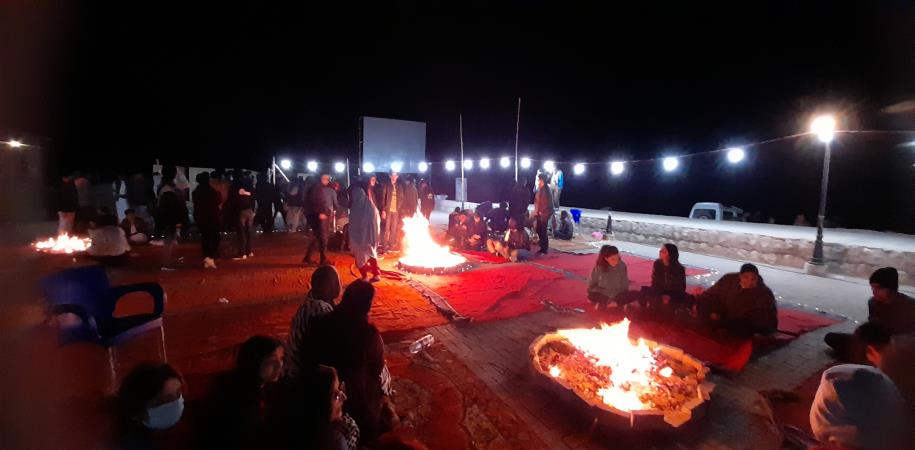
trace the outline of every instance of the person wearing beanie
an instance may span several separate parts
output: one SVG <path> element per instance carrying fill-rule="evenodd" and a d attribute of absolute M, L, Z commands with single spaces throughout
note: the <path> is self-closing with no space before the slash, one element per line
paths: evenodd
<path fill-rule="evenodd" d="M 893 335 L 915 333 L 915 300 L 904 294 L 898 292 L 898 271 L 890 266 L 875 270 L 869 280 L 871 286 L 872 296 L 868 301 L 868 322 L 879 324 L 889 330 Z M 831 347 L 836 357 L 843 361 L 861 363 L 865 361 L 865 348 L 853 335 L 846 333 L 827 333 L 824 339 L 827 345 Z"/>
<path fill-rule="evenodd" d="M 743 264 L 738 273 L 730 273 L 725 275 L 710 288 L 698 296 L 696 300 L 697 311 L 701 317 L 739 337 L 749 337 L 755 334 L 770 334 L 776 331 L 778 322 L 776 305 L 774 294 L 765 284 L 756 266 L 752 264 Z"/>

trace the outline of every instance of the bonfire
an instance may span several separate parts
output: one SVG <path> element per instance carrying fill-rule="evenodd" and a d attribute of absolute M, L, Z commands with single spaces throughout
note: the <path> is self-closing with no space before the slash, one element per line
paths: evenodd
<path fill-rule="evenodd" d="M 633 418 L 633 414 L 653 414 L 662 416 L 668 424 L 678 426 L 690 419 L 692 410 L 705 401 L 713 386 L 703 381 L 708 370 L 702 364 L 680 350 L 642 339 L 633 342 L 628 336 L 630 321 L 625 319 L 612 325 L 602 324 L 600 328 L 560 330 L 540 337 L 531 346 L 532 363 L 537 371 L 572 392 L 588 404 L 621 416 Z"/>
<path fill-rule="evenodd" d="M 467 262 L 466 258 L 451 251 L 450 247 L 439 245 L 433 240 L 429 230 L 429 222 L 423 215 L 417 215 L 413 217 L 404 217 L 403 222 L 404 237 L 403 242 L 403 255 L 398 261 L 401 268 L 413 272 L 443 273 L 460 267 Z"/>
<path fill-rule="evenodd" d="M 86 251 L 91 244 L 90 238 L 82 238 L 63 233 L 56 238 L 52 237 L 44 240 L 33 242 L 32 245 L 37 251 L 56 254 L 69 254 Z"/>

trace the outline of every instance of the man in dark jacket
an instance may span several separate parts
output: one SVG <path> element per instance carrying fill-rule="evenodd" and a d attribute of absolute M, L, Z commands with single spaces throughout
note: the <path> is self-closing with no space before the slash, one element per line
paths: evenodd
<path fill-rule="evenodd" d="M 400 229 L 400 215 L 401 207 L 405 201 L 405 195 L 403 183 L 398 181 L 399 175 L 395 172 L 390 173 L 389 181 L 383 184 L 382 197 L 379 205 L 381 209 L 381 218 L 384 222 L 384 230 L 381 245 L 383 248 L 382 252 L 390 250 L 395 250 L 399 247 L 398 236 Z"/>
<path fill-rule="evenodd" d="M 775 299 L 771 290 L 765 285 L 757 267 L 752 264 L 743 264 L 739 273 L 728 273 L 696 299 L 698 312 L 702 318 L 708 318 L 733 334 L 740 337 L 749 337 L 755 334 L 770 334 L 776 331 L 778 323 Z"/>
<path fill-rule="evenodd" d="M 178 232 L 186 225 L 188 218 L 188 214 L 184 198 L 181 193 L 175 187 L 174 180 L 167 180 L 162 182 L 159 195 L 157 222 L 163 234 L 162 271 L 171 271 L 175 270 L 172 266 L 172 250 L 177 241 Z"/>
<path fill-rule="evenodd" d="M 237 230 L 238 242 L 238 256 L 234 259 L 246 259 L 254 256 L 252 248 L 252 240 L 254 232 L 255 202 L 254 195 L 254 189 L 248 172 L 244 172 L 236 181 L 233 187 L 233 191 L 236 196 L 236 200 L 235 205 L 238 212 L 238 226 Z"/>
<path fill-rule="evenodd" d="M 311 224 L 314 235 L 302 263 L 309 264 L 312 251 L 317 245 L 320 255 L 319 266 L 328 264 L 326 254 L 328 239 L 331 232 L 331 221 L 334 216 L 335 212 L 339 207 L 337 200 L 337 194 L 330 185 L 330 175 L 326 174 L 322 174 L 320 178 L 320 183 L 314 186 L 309 194 L 309 202 L 312 211 L 309 218 L 309 223 Z"/>
<path fill-rule="evenodd" d="M 517 220 L 520 226 L 526 226 L 526 216 L 530 202 L 530 191 L 519 182 L 516 182 L 511 192 L 509 206 L 509 217 Z"/>
<path fill-rule="evenodd" d="M 435 193 L 425 178 L 420 184 L 419 194 L 420 198 L 420 209 L 423 216 L 428 220 L 430 220 L 431 214 L 435 206 Z"/>
<path fill-rule="evenodd" d="M 508 227 L 509 211 L 507 202 L 502 202 L 499 208 L 496 208 L 490 211 L 486 216 L 489 226 L 493 232 L 500 233 L 505 232 Z"/>
<path fill-rule="evenodd" d="M 257 208 L 255 216 L 255 224 L 261 225 L 264 233 L 268 235 L 272 234 L 274 221 L 274 213 L 272 209 L 276 196 L 276 190 L 274 185 L 268 181 L 266 174 L 258 174 L 256 189 L 254 195 L 257 204 Z"/>
<path fill-rule="evenodd" d="M 490 253 L 497 254 L 513 261 L 524 260 L 528 259 L 530 255 L 530 238 L 526 229 L 522 226 L 513 218 L 508 220 L 508 228 L 500 239 L 491 239 L 487 241 L 487 248 Z"/>
<path fill-rule="evenodd" d="M 196 180 L 198 184 L 191 195 L 194 207 L 194 219 L 201 235 L 201 251 L 204 262 L 204 268 L 216 269 L 215 259 L 217 259 L 220 236 L 220 223 L 221 213 L 220 209 L 221 199 L 221 194 L 211 186 L 209 173 L 204 172 L 197 175 Z"/>
<path fill-rule="evenodd" d="M 898 271 L 891 267 L 885 267 L 874 271 L 869 280 L 872 291 L 872 297 L 868 302 L 868 321 L 886 328 L 891 334 L 896 335 L 915 333 L 915 300 L 898 291 Z M 864 347 L 852 334 L 844 333 L 827 333 L 824 340 L 833 350 L 837 358 L 843 361 L 855 363 L 864 363 Z"/>
<path fill-rule="evenodd" d="M 535 196 L 534 209 L 534 217 L 536 221 L 536 229 L 538 236 L 540 249 L 539 254 L 546 255 L 548 251 L 548 238 L 547 225 L 552 218 L 554 213 L 552 195 L 548 183 L 548 177 L 545 173 L 538 177 L 538 190 Z"/>
<path fill-rule="evenodd" d="M 303 179 L 297 177 L 291 180 L 288 185 L 284 206 L 286 209 L 285 223 L 288 232 L 296 232 L 300 226 L 305 227 L 304 217 L 305 197 L 305 188 Z"/>
<path fill-rule="evenodd" d="M 408 217 L 412 217 L 415 215 L 418 203 L 419 196 L 418 191 L 411 177 L 408 176 L 404 187 L 404 200 L 400 212 L 400 218 Z"/>
<path fill-rule="evenodd" d="M 78 193 L 72 177 L 68 175 L 62 177 L 62 180 L 59 194 L 58 209 L 58 216 L 59 220 L 58 229 L 58 234 L 72 234 L 75 221 L 76 212 L 78 207 Z"/>

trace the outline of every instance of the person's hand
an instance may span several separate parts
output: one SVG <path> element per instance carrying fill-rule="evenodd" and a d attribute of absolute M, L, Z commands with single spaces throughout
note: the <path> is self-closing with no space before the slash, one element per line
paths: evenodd
<path fill-rule="evenodd" d="M 473 238 L 478 240 L 481 239 L 481 236 L 477 234 L 472 236 L 474 237 Z"/>
<path fill-rule="evenodd" d="M 326 214 L 322 213 L 319 214 L 319 219 L 324 220 L 328 219 L 328 216 Z"/>
<path fill-rule="evenodd" d="M 382 211 L 381 215 L 381 219 L 384 220 L 386 219 L 386 212 Z"/>

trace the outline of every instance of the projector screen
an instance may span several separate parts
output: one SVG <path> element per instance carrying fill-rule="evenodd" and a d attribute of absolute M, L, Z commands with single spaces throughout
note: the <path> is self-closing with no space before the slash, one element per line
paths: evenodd
<path fill-rule="evenodd" d="M 363 169 L 370 163 L 376 172 L 387 172 L 400 165 L 399 171 L 407 173 L 419 173 L 418 164 L 425 161 L 426 123 L 391 119 L 368 117 L 361 117 L 361 160 Z"/>

